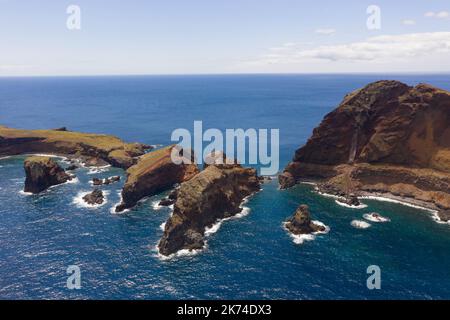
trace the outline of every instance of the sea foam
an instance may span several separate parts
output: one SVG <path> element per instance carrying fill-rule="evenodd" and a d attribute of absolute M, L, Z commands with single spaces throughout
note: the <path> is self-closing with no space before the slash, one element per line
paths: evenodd
<path fill-rule="evenodd" d="M 335 200 L 336 204 L 340 205 L 341 206 L 353 209 L 362 209 L 367 208 L 367 205 L 363 204 L 361 204 L 357 206 L 355 206 L 349 205 L 338 200 Z"/>
<path fill-rule="evenodd" d="M 365 219 L 372 222 L 379 223 L 390 222 L 391 220 L 389 218 L 381 216 L 382 215 L 374 216 L 375 215 L 368 213 L 370 214 L 364 214 L 363 217 Z"/>
<path fill-rule="evenodd" d="M 367 222 L 360 220 L 353 220 L 351 223 L 352 226 L 359 229 L 366 229 L 372 226 L 371 225 L 371 224 Z"/>
<path fill-rule="evenodd" d="M 311 234 L 304 234 L 296 235 L 289 231 L 286 226 L 287 222 L 282 223 L 284 229 L 286 230 L 289 235 L 293 240 L 294 243 L 300 245 L 304 243 L 306 241 L 312 241 L 316 239 L 316 235 L 326 234 L 330 232 L 330 227 L 327 226 L 323 223 L 319 221 L 316 220 L 311 222 L 315 223 L 313 224 L 319 225 L 325 228 L 325 230 L 323 231 L 318 231 Z"/>

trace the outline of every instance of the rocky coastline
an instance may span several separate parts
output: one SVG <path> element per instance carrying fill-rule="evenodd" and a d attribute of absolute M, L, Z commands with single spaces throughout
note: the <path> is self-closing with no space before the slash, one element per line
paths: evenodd
<path fill-rule="evenodd" d="M 326 116 L 305 145 L 296 151 L 293 159 L 279 176 L 280 189 L 285 189 L 303 181 L 318 181 L 317 188 L 321 192 L 347 198 L 351 195 L 358 197 L 377 194 L 399 197 L 405 202 L 419 202 L 427 208 L 435 208 L 443 217 L 450 207 L 450 93 L 446 91 L 423 84 L 411 87 L 397 81 L 379 81 L 348 94 L 337 108 Z"/>
<path fill-rule="evenodd" d="M 133 207 L 141 200 L 146 197 L 149 197 L 172 188 L 178 184 L 187 181 L 196 175 L 199 172 L 196 163 L 186 164 L 184 163 L 176 164 L 172 161 L 171 156 L 173 149 L 180 147 L 174 146 L 169 146 L 164 148 L 151 152 L 140 158 L 138 162 L 127 170 L 127 179 L 122 191 L 122 203 L 117 206 L 115 211 L 120 212 Z M 179 149 L 178 153 L 189 158 L 193 156 L 190 150 L 185 150 Z"/>
<path fill-rule="evenodd" d="M 236 164 L 211 164 L 188 181 L 181 184 L 177 192 L 173 213 L 165 224 L 164 233 L 158 245 L 159 253 L 164 256 L 169 256 L 181 250 L 198 250 L 205 247 L 205 235 L 206 229 L 211 227 L 220 220 L 235 216 L 243 210 L 241 205 L 245 198 L 260 190 L 260 182 L 255 169 L 246 168 Z"/>
<path fill-rule="evenodd" d="M 144 155 L 146 151 L 151 150 L 152 146 L 139 143 L 126 143 L 116 137 L 110 135 L 98 134 L 84 133 L 69 131 L 65 128 L 49 130 L 26 130 L 9 128 L 4 126 L 0 126 L 0 156 L 8 156 L 26 154 L 49 154 L 79 159 L 87 166 L 101 166 L 109 164 L 115 167 L 126 169 L 135 164 L 140 156 Z"/>

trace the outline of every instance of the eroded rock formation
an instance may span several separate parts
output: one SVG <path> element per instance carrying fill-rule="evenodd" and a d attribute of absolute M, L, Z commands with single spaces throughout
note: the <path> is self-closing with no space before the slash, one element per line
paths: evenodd
<path fill-rule="evenodd" d="M 286 221 L 285 226 L 290 232 L 296 235 L 307 234 L 318 232 L 323 232 L 326 230 L 325 226 L 315 223 L 312 221 L 308 205 L 300 205 L 297 209 L 292 217 Z"/>
<path fill-rule="evenodd" d="M 94 189 L 92 192 L 84 196 L 83 195 L 83 199 L 87 204 L 92 205 L 101 205 L 104 201 L 104 197 L 103 192 L 99 189 Z"/>
<path fill-rule="evenodd" d="M 320 126 L 314 129 L 312 136 L 304 146 L 296 151 L 293 160 L 279 177 L 280 188 L 288 188 L 303 180 L 318 180 L 322 182 L 318 187 L 326 192 L 341 195 L 366 192 L 387 193 L 426 202 L 443 210 L 450 209 L 450 93 L 422 83 L 414 87 L 395 81 L 380 81 L 371 84 L 346 96 L 338 108 L 326 115 Z"/>
<path fill-rule="evenodd" d="M 177 164 L 172 161 L 171 155 L 173 148 L 179 148 L 176 146 L 170 146 L 146 154 L 139 159 L 138 163 L 127 170 L 127 179 L 122 191 L 122 203 L 116 207 L 116 212 L 120 212 L 126 209 L 131 208 L 136 205 L 138 201 L 142 199 L 172 188 L 177 184 L 189 180 L 199 172 L 196 163 L 188 164 Z M 192 157 L 189 150 L 179 150 L 178 153 L 182 154 L 184 151 L 187 158 Z"/>
<path fill-rule="evenodd" d="M 242 211 L 241 204 L 244 198 L 260 190 L 260 183 L 255 169 L 245 168 L 237 164 L 210 164 L 201 172 L 196 175 L 190 180 L 181 184 L 177 192 L 176 200 L 173 213 L 166 223 L 163 236 L 158 245 L 160 253 L 164 255 L 170 255 L 182 249 L 192 250 L 203 248 L 205 229 L 214 225 L 218 220 L 236 215 Z"/>
<path fill-rule="evenodd" d="M 36 194 L 41 192 L 52 186 L 61 184 L 66 182 L 72 179 L 72 177 L 66 173 L 58 164 L 49 157 L 36 156 L 32 156 L 27 158 L 24 163 L 24 167 L 26 176 L 25 185 L 24 191 L 27 192 Z"/>

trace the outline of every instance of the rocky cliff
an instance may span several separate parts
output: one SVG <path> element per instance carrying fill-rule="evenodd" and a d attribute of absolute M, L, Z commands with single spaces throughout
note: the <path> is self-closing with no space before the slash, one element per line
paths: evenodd
<path fill-rule="evenodd" d="M 205 229 L 212 226 L 220 219 L 231 217 L 242 211 L 241 204 L 244 198 L 261 189 L 255 169 L 245 168 L 237 164 L 210 164 L 201 172 L 188 181 L 182 184 L 178 190 L 173 213 L 166 223 L 163 236 L 158 245 L 159 251 L 162 255 L 170 255 L 182 249 L 192 250 L 204 248 L 204 241 Z"/>
<path fill-rule="evenodd" d="M 414 87 L 395 81 L 379 81 L 368 85 L 347 95 L 337 109 L 326 115 L 321 124 L 313 132 L 312 136 L 304 146 L 296 151 L 293 160 L 279 177 L 280 188 L 288 188 L 302 180 L 319 179 L 323 182 L 320 186 L 327 191 L 343 195 L 355 192 L 370 192 L 389 193 L 412 199 L 423 200 L 443 210 L 450 208 L 450 93 L 426 84 L 420 84 Z"/>
<path fill-rule="evenodd" d="M 179 148 L 175 146 L 170 146 L 146 154 L 140 158 L 138 162 L 127 170 L 127 179 L 122 191 L 122 203 L 116 207 L 116 212 L 121 212 L 136 205 L 138 201 L 142 199 L 172 188 L 175 185 L 188 180 L 198 173 L 198 169 L 196 164 L 175 164 L 172 160 L 171 155 L 173 148 Z M 188 149 L 185 157 L 192 157 Z M 184 150 L 179 150 L 178 153 L 182 154 Z"/>
<path fill-rule="evenodd" d="M 44 153 L 63 155 L 69 155 L 77 157 L 85 157 L 88 163 L 97 164 L 105 164 L 105 162 L 117 167 L 124 168 L 128 168 L 137 162 L 137 157 L 143 155 L 147 149 L 151 149 L 151 146 L 137 143 L 126 143 L 116 137 L 107 135 L 83 133 L 68 131 L 64 128 L 49 130 L 23 130 L 8 128 L 0 125 L 0 156 L 16 155 L 21 154 Z"/>
<path fill-rule="evenodd" d="M 58 164 L 48 157 L 43 157 L 33 156 L 26 159 L 24 163 L 24 167 L 26 175 L 25 186 L 24 191 L 32 193 L 39 193 L 54 185 L 62 184 L 72 179 L 72 177 L 66 173 Z"/>

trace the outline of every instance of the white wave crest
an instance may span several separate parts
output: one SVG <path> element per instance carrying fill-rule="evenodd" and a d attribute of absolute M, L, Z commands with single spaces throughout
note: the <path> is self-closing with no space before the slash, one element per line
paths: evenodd
<path fill-rule="evenodd" d="M 335 200 L 336 204 L 340 205 L 341 206 L 353 209 L 362 209 L 367 208 L 367 205 L 361 203 L 361 204 L 357 206 L 349 205 L 338 200 Z"/>
<path fill-rule="evenodd" d="M 297 235 L 292 233 L 286 226 L 287 222 L 282 223 L 284 229 L 286 230 L 289 235 L 293 240 L 294 243 L 297 244 L 301 245 L 302 244 L 306 241 L 312 241 L 316 239 L 316 235 L 320 235 L 329 233 L 330 229 L 330 228 L 320 221 L 314 220 L 313 223 L 320 226 L 324 227 L 326 229 L 323 231 L 319 231 L 309 234 L 305 234 Z"/>
<path fill-rule="evenodd" d="M 389 222 L 391 221 L 389 218 L 381 216 L 381 215 L 374 213 L 370 213 L 368 214 L 364 214 L 363 217 L 365 219 L 372 222 L 379 223 Z"/>
<path fill-rule="evenodd" d="M 85 167 L 89 169 L 87 173 L 88 175 L 92 175 L 102 173 L 107 171 L 111 166 L 112 165 L 104 165 L 106 166 L 90 167 Z"/>
<path fill-rule="evenodd" d="M 351 225 L 356 228 L 361 229 L 366 229 L 372 226 L 371 225 L 371 224 L 361 220 L 353 220 L 352 222 L 351 220 Z"/>
<path fill-rule="evenodd" d="M 123 200 L 121 191 L 117 191 L 119 192 L 117 193 L 119 197 L 119 202 L 113 205 L 110 209 L 110 213 L 115 214 L 123 214 L 130 211 L 130 209 L 126 209 L 121 212 L 117 212 L 115 211 L 116 207 L 120 205 L 121 204 Z"/>

